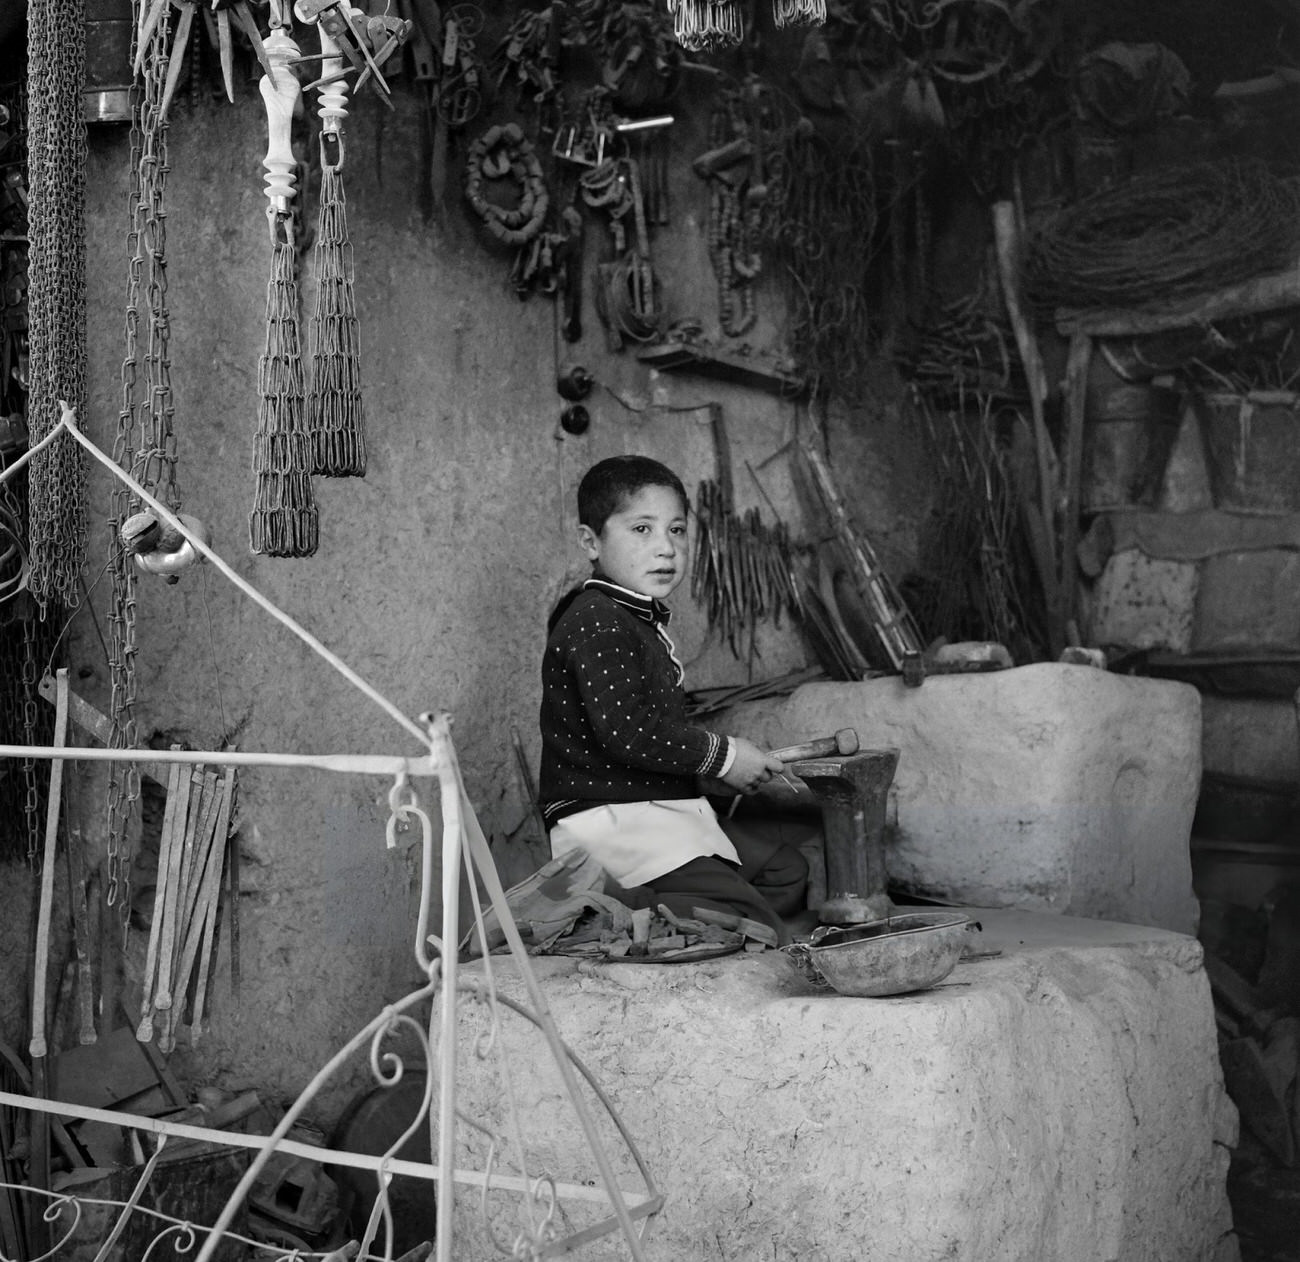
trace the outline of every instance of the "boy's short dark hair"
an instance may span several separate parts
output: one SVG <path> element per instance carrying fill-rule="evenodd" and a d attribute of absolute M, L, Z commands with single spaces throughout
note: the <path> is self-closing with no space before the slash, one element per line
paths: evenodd
<path fill-rule="evenodd" d="M 641 455 L 622 455 L 605 459 L 590 467 L 582 478 L 577 491 L 579 521 L 599 536 L 609 516 L 621 507 L 625 500 L 646 486 L 663 486 L 676 492 L 682 503 L 684 512 L 689 508 L 689 502 L 683 483 L 673 471 L 659 461 Z"/>

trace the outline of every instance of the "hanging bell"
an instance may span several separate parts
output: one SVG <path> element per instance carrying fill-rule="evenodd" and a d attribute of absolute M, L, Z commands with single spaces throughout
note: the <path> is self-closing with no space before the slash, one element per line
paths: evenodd
<path fill-rule="evenodd" d="M 564 409 L 561 414 L 560 425 L 565 432 L 572 435 L 580 435 L 586 432 L 590 424 L 590 416 L 587 408 L 581 404 L 574 403 Z"/>
<path fill-rule="evenodd" d="M 557 378 L 556 387 L 558 393 L 568 401 L 577 402 L 586 398 L 590 393 L 594 384 L 594 378 L 584 366 L 568 366 Z"/>

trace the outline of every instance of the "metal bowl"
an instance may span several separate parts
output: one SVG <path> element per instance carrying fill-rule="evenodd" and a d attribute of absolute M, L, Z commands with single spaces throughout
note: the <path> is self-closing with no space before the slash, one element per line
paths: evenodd
<path fill-rule="evenodd" d="M 814 982 L 819 980 L 843 995 L 866 997 L 887 996 L 925 989 L 943 980 L 957 964 L 965 944 L 969 915 L 948 911 L 908 911 L 860 925 L 815 930 L 809 943 L 796 943 L 784 949 L 797 971 Z"/>

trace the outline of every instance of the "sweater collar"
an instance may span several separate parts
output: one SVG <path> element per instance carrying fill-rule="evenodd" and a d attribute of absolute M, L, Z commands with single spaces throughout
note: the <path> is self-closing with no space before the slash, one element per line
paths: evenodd
<path fill-rule="evenodd" d="M 583 590 L 598 590 L 633 613 L 642 620 L 656 626 L 665 625 L 670 621 L 671 611 L 665 603 L 657 598 L 644 595 L 601 578 L 595 577 L 584 581 Z"/>

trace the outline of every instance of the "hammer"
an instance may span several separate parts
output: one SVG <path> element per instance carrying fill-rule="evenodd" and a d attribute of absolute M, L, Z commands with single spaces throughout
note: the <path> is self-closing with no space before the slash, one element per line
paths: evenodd
<path fill-rule="evenodd" d="M 770 751 L 771 756 L 787 763 L 829 757 L 854 755 L 859 749 L 859 739 L 856 730 L 849 728 L 837 730 L 833 736 L 819 738 L 806 742 Z"/>

